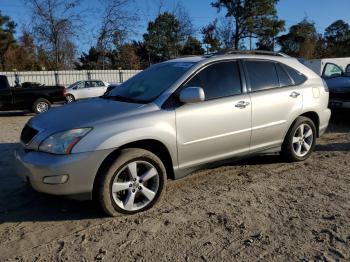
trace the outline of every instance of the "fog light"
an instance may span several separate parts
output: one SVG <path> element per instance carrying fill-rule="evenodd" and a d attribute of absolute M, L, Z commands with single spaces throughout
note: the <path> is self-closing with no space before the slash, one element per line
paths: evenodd
<path fill-rule="evenodd" d="M 69 178 L 69 175 L 59 175 L 57 176 L 47 176 L 43 178 L 43 183 L 48 184 L 63 184 L 67 182 Z"/>

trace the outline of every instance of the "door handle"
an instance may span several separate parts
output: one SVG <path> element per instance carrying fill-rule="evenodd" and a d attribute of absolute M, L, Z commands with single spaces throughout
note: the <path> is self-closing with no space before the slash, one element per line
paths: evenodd
<path fill-rule="evenodd" d="M 234 106 L 237 108 L 243 109 L 250 105 L 250 103 L 245 101 L 240 101 Z"/>
<path fill-rule="evenodd" d="M 295 98 L 296 98 L 301 94 L 299 92 L 293 91 L 290 95 L 290 97 Z"/>

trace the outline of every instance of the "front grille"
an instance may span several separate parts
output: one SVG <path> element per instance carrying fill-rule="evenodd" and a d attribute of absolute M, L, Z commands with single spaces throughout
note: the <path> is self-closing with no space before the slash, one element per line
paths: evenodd
<path fill-rule="evenodd" d="M 28 144 L 38 133 L 39 132 L 35 129 L 26 124 L 21 133 L 21 138 L 20 136 L 21 141 L 25 144 Z"/>
<path fill-rule="evenodd" d="M 350 92 L 342 93 L 335 93 L 331 92 L 329 96 L 329 99 L 332 100 L 348 101 L 350 101 Z"/>

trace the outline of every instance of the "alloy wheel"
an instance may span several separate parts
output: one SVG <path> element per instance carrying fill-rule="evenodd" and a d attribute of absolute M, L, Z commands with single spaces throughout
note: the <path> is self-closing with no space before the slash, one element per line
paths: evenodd
<path fill-rule="evenodd" d="M 45 102 L 39 102 L 36 106 L 38 112 L 41 113 L 45 112 L 49 109 L 49 105 Z"/>
<path fill-rule="evenodd" d="M 71 95 L 67 95 L 66 99 L 68 103 L 72 103 L 74 100 L 73 96 Z"/>
<path fill-rule="evenodd" d="M 111 192 L 114 203 L 118 205 L 118 207 L 126 211 L 136 211 L 141 209 L 145 207 L 150 204 L 155 197 L 158 191 L 159 187 L 159 175 L 157 170 L 154 165 L 146 161 L 137 160 L 130 162 L 125 165 L 120 170 L 116 175 L 111 186 Z"/>
<path fill-rule="evenodd" d="M 302 123 L 296 130 L 294 134 L 292 142 L 293 146 L 294 153 L 299 157 L 303 157 L 308 154 L 312 146 L 314 140 L 314 136 L 312 128 L 307 124 L 306 123 Z"/>

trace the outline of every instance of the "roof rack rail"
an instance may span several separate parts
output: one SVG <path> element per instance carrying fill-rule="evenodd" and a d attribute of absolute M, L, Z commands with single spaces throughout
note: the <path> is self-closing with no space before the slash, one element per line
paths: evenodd
<path fill-rule="evenodd" d="M 281 52 L 268 51 L 262 50 L 239 50 L 231 49 L 227 49 L 225 50 L 220 51 L 210 54 L 206 55 L 206 57 L 210 57 L 220 55 L 239 54 L 248 54 L 265 55 L 276 56 L 287 57 L 291 57 Z"/>

